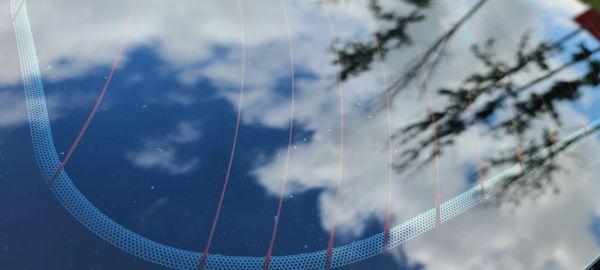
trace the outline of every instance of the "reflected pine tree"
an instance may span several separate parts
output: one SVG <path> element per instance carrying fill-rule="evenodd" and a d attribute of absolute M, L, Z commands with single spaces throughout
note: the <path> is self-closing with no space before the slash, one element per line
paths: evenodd
<path fill-rule="evenodd" d="M 410 173 L 433 161 L 437 154 L 442 154 L 453 144 L 459 136 L 476 127 L 483 131 L 482 136 L 493 136 L 499 138 L 514 138 L 514 147 L 485 158 L 482 170 L 484 174 L 495 167 L 503 167 L 517 163 L 541 149 L 556 143 L 557 133 L 551 126 L 563 126 L 557 109 L 560 103 L 575 102 L 581 97 L 583 88 L 598 86 L 600 79 L 600 61 L 593 57 L 600 48 L 590 48 L 582 43 L 572 48 L 565 48 L 565 43 L 576 37 L 580 30 L 576 30 L 555 42 L 541 42 L 532 46 L 529 32 L 525 32 L 516 46 L 513 59 L 500 59 L 496 54 L 495 41 L 491 39 L 472 45 L 471 50 L 476 59 L 483 64 L 484 68 L 466 76 L 458 87 L 438 89 L 437 94 L 447 101 L 443 107 L 430 111 L 420 119 L 394 132 L 394 142 L 402 150 L 394 165 L 397 171 Z M 371 0 L 367 6 L 380 25 L 389 26 L 374 33 L 374 38 L 369 41 L 346 41 L 341 44 L 340 56 L 343 67 L 342 79 L 347 80 L 369 70 L 378 56 L 377 45 L 381 47 L 382 59 L 394 50 L 400 50 L 411 45 L 407 30 L 408 26 L 425 20 L 424 10 L 432 5 L 432 1 L 405 1 L 414 8 L 406 14 L 391 10 L 386 10 L 378 0 Z M 433 42 L 424 53 L 422 59 L 411 61 L 408 67 L 401 73 L 389 91 L 394 97 L 418 78 L 422 67 L 432 70 L 442 62 L 446 45 L 461 26 L 465 25 L 488 0 L 480 0 L 452 27 Z M 518 204 L 523 197 L 536 197 L 548 190 L 559 192 L 554 180 L 556 172 L 563 170 L 556 164 L 550 164 L 510 186 L 495 198 L 494 202 L 508 202 Z M 560 72 L 577 64 L 582 64 L 579 76 L 572 79 L 555 81 L 544 84 Z M 522 85 L 517 85 L 513 77 L 529 72 L 532 68 L 542 75 Z M 569 60 L 557 67 L 552 67 L 547 60 L 555 55 Z M 545 117 L 550 119 L 546 128 L 534 127 L 533 123 Z M 437 146 L 433 139 L 433 128 L 436 128 Z M 437 120 L 434 126 L 430 112 Z"/>
<path fill-rule="evenodd" d="M 381 4 L 379 0 L 370 0 L 369 7 L 375 18 L 382 24 L 389 25 L 386 29 L 375 32 L 374 35 L 380 46 L 380 50 L 382 57 L 386 57 L 388 52 L 411 44 L 410 38 L 406 32 L 408 25 L 422 21 L 425 18 L 423 14 L 423 9 L 427 8 L 431 4 L 431 0 L 403 0 L 413 6 L 413 10 L 407 14 L 400 14 L 394 11 L 386 11 Z M 345 80 L 358 75 L 365 71 L 370 70 L 377 57 L 377 47 L 375 42 L 367 41 L 368 42 L 349 41 L 342 44 L 342 48 L 339 51 L 340 62 L 344 63 L 340 79 Z"/>

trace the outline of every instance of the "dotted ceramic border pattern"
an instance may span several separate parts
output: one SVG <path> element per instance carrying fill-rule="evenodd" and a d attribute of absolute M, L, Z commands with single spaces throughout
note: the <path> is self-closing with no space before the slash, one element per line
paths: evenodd
<path fill-rule="evenodd" d="M 78 221 L 89 230 L 112 245 L 136 257 L 174 269 L 196 269 L 202 254 L 198 252 L 184 250 L 161 244 L 135 233 L 116 222 L 97 209 L 76 187 L 70 179 L 67 173 L 63 170 L 51 189 L 64 208 Z M 54 145 L 40 70 L 31 27 L 25 2 L 18 14 L 14 14 L 22 0 L 11 0 L 11 8 L 21 66 L 32 141 L 35 153 L 43 178 L 47 183 L 59 166 L 60 162 Z M 600 121 L 596 120 L 585 129 L 579 130 L 550 148 L 542 150 L 524 162 L 522 167 L 515 165 L 502 173 L 486 181 L 484 185 L 487 197 L 492 195 L 528 173 L 582 143 L 584 138 L 600 129 Z M 332 267 L 339 267 L 368 259 L 382 253 L 383 232 L 370 237 L 338 247 L 333 250 Z M 390 236 L 389 249 L 396 247 L 435 227 L 435 209 L 432 208 L 391 229 Z M 325 267 L 326 251 L 322 250 L 317 252 L 272 257 L 270 269 L 321 269 Z M 480 194 L 479 187 L 476 186 L 441 204 L 441 223 L 445 222 L 474 206 L 483 200 Z M 264 257 L 227 256 L 215 254 L 209 254 L 205 269 L 262 269 Z"/>

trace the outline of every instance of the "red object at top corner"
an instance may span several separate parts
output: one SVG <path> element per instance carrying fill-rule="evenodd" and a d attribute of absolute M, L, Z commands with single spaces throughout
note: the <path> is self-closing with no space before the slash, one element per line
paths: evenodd
<path fill-rule="evenodd" d="M 574 19 L 578 24 L 592 35 L 598 40 L 600 41 L 600 13 L 597 11 L 593 9 L 589 9 L 583 13 L 579 15 Z"/>

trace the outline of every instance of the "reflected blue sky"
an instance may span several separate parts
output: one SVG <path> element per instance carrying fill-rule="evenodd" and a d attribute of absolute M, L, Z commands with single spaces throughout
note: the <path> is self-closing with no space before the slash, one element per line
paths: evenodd
<path fill-rule="evenodd" d="M 98 208 L 123 225 L 158 242 L 190 250 L 203 249 L 225 173 L 234 130 L 239 74 L 238 24 L 233 1 L 189 4 L 212 23 L 202 27 L 202 16 L 187 10 L 184 3 L 165 9 L 159 1 L 140 2 L 130 45 L 94 122 L 67 168 L 76 185 Z M 598 252 L 600 200 L 592 198 L 596 190 L 589 187 L 597 174 L 597 141 L 593 141 L 575 155 L 587 161 L 582 165 L 569 159 L 562 161 L 570 170 L 560 180 L 582 179 L 577 185 L 560 184 L 563 190 L 516 208 L 481 206 L 464 216 L 392 252 L 344 269 L 475 269 L 487 264 L 492 269 L 543 269 L 551 266 L 560 269 L 580 268 Z M 238 150 L 222 214 L 211 251 L 222 254 L 264 256 L 271 233 L 287 141 L 290 78 L 286 38 L 277 1 L 248 2 L 248 94 L 242 117 Z M 67 214 L 41 181 L 31 148 L 12 30 L 0 27 L 2 44 L 12 59 L 1 61 L 0 93 L 0 175 L 0 269 L 162 269 L 118 251 L 84 229 Z M 313 2 L 289 1 L 297 56 L 298 107 L 289 185 L 274 254 L 279 255 L 326 249 L 337 160 L 337 117 L 335 75 L 326 23 L 320 6 Z M 28 4 L 37 41 L 56 146 L 59 152 L 68 149 L 106 78 L 124 21 L 127 3 L 111 2 L 114 6 L 63 1 L 32 1 Z M 364 105 L 381 93 L 381 81 L 375 69 L 347 83 L 348 155 L 335 244 L 347 243 L 383 231 L 385 206 L 385 125 L 383 115 L 369 111 Z M 566 0 L 548 4 L 512 0 L 498 5 L 533 8 L 509 14 L 522 29 L 536 29 L 536 39 L 554 38 L 574 27 L 566 21 L 582 8 Z M 433 206 L 433 187 L 432 178 L 431 166 L 409 175 L 395 174 L 394 225 Z M 476 183 L 474 134 L 468 133 L 442 160 L 444 196 L 445 200 Z M 334 24 L 341 38 L 361 38 L 370 27 L 360 2 L 335 4 Z M 416 39 L 426 45 L 440 30 L 440 25 L 453 21 L 471 1 L 458 4 L 442 0 L 429 12 L 440 17 L 426 20 L 417 30 Z M 463 36 L 450 49 L 450 59 L 462 59 L 469 67 L 468 44 L 487 35 L 510 36 L 493 22 L 466 27 Z M 427 109 L 425 101 L 410 92 L 395 101 L 394 124 L 398 128 Z M 583 102 L 585 116 L 590 120 L 600 115 L 599 97 L 590 89 Z M 431 85 L 439 86 L 458 82 L 456 69 L 450 60 L 447 68 L 440 70 Z M 386 62 L 392 72 L 401 69 L 413 51 L 395 53 Z M 74 5 L 83 10 L 62 26 L 55 20 L 68 12 L 52 6 Z M 570 104 L 560 109 L 570 121 L 561 134 L 567 134 L 575 125 L 577 106 Z M 512 141 L 488 138 L 484 153 L 493 153 Z M 501 40 L 499 54 L 509 54 L 518 36 L 511 41 Z M 108 19 L 94 14 L 93 9 L 112 15 Z M 480 23 L 493 9 L 492 5 L 478 19 Z M 547 233 L 558 235 L 553 239 L 541 239 Z M 538 227 L 556 221 L 556 226 Z M 86 33 L 96 26 L 97 33 Z"/>

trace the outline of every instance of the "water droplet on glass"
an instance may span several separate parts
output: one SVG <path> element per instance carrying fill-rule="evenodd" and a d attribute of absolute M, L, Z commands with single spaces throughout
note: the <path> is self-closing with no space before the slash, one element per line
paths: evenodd
<path fill-rule="evenodd" d="M 49 65 L 45 67 L 45 70 L 49 70 L 53 68 L 51 65 Z"/>

